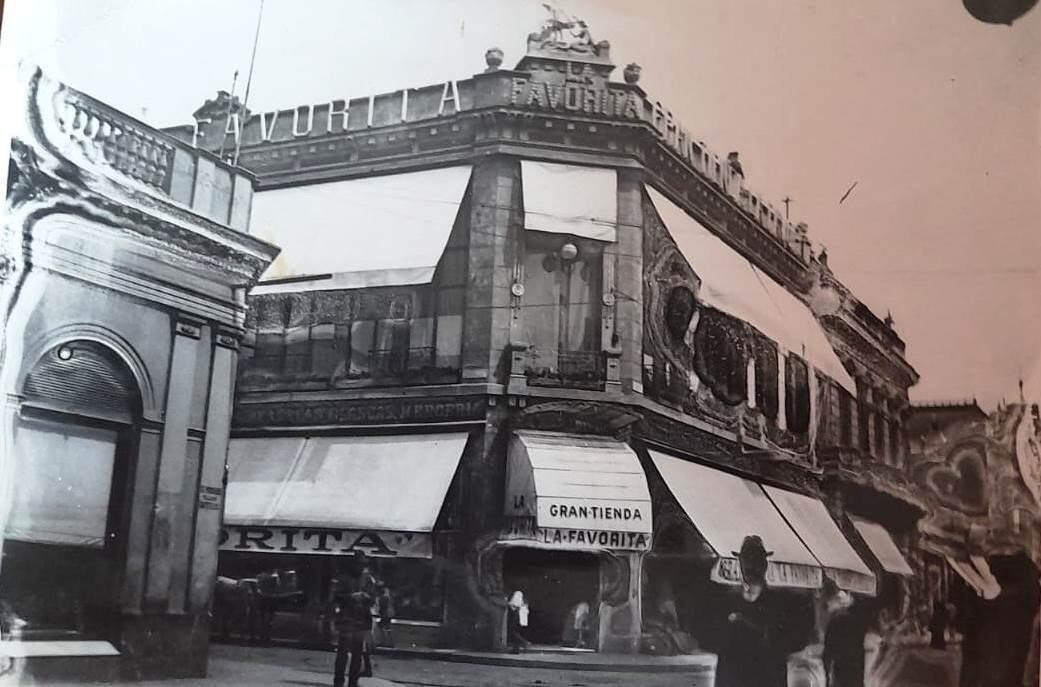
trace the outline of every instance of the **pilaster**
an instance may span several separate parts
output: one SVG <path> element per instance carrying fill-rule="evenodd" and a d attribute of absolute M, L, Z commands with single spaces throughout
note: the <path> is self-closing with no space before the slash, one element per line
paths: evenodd
<path fill-rule="evenodd" d="M 195 368 L 200 345 L 201 323 L 180 317 L 174 327 L 174 338 L 158 472 L 145 599 L 145 609 L 183 612 L 183 594 L 174 604 L 171 598 L 171 586 L 185 582 L 174 578 L 175 557 L 184 553 L 177 550 L 178 537 L 174 534 L 183 518 L 191 519 L 193 513 L 185 512 L 184 503 L 185 476 L 188 459 L 188 429 L 194 393 Z"/>

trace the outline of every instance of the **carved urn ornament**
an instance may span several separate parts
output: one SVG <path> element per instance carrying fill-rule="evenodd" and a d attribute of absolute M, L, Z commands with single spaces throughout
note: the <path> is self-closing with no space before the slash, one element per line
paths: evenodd
<path fill-rule="evenodd" d="M 485 58 L 487 66 L 487 71 L 489 72 L 498 70 L 503 62 L 504 58 L 504 53 L 499 47 L 492 47 L 486 51 Z"/>
<path fill-rule="evenodd" d="M 635 63 L 629 63 L 624 69 L 623 76 L 626 83 L 633 85 L 637 84 L 640 78 L 642 70 L 641 66 Z"/>

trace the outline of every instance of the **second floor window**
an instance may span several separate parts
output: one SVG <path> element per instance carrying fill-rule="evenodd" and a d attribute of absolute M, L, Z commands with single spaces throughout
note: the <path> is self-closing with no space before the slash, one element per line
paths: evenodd
<path fill-rule="evenodd" d="M 730 405 L 737 405 L 746 400 L 748 357 L 742 325 L 735 319 L 710 308 L 702 308 L 694 336 L 695 370 L 699 378 L 708 385 L 716 398 Z"/>
<path fill-rule="evenodd" d="M 800 358 L 793 354 L 787 354 L 785 365 L 786 393 L 785 400 L 787 427 L 792 433 L 803 434 L 809 430 L 811 405 L 809 382 L 809 371 L 806 363 Z"/>
<path fill-rule="evenodd" d="M 853 421 L 854 401 L 851 395 L 843 389 L 838 389 L 837 392 L 839 396 L 839 411 L 838 415 L 839 429 L 839 444 L 843 447 L 853 447 Z"/>
<path fill-rule="evenodd" d="M 568 378 L 599 378 L 601 349 L 602 249 L 601 242 L 554 234 L 526 231 L 522 309 L 524 340 L 532 349 L 531 373 Z"/>
<path fill-rule="evenodd" d="M 756 405 L 766 417 L 772 420 L 777 418 L 779 407 L 778 380 L 778 351 L 776 345 L 764 337 L 756 336 L 753 340 L 753 353 L 754 357 Z"/>

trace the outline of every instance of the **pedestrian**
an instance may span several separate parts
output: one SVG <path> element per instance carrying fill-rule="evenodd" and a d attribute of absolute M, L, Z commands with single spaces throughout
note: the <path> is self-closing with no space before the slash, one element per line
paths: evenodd
<path fill-rule="evenodd" d="M 347 687 L 358 687 L 358 680 L 362 675 L 371 676 L 372 672 L 370 657 L 365 653 L 365 641 L 371 636 L 372 620 L 371 609 L 373 601 L 371 594 L 365 590 L 363 569 L 357 566 L 353 566 L 347 573 L 334 581 L 333 616 L 335 620 L 338 637 L 333 687 L 343 687 L 345 683 L 345 671 L 347 675 Z M 350 660 L 348 669 L 348 655 Z"/>
<path fill-rule="evenodd" d="M 791 609 L 786 609 L 782 599 L 766 583 L 768 559 L 771 554 L 757 534 L 744 537 L 740 552 L 733 552 L 740 564 L 743 586 L 725 600 L 719 631 L 719 646 L 716 683 L 718 687 L 787 687 L 787 655 L 806 646 L 798 629 L 787 621 L 793 616 Z"/>
<path fill-rule="evenodd" d="M 934 601 L 932 614 L 929 621 L 930 643 L 931 648 L 942 650 L 946 650 L 946 631 L 951 618 L 946 604 L 941 597 L 937 597 Z"/>
<path fill-rule="evenodd" d="M 527 647 L 529 643 L 524 635 L 528 626 L 529 614 L 529 609 L 522 591 L 518 590 L 513 592 L 507 604 L 507 639 L 512 653 L 520 653 L 521 649 Z"/>
<path fill-rule="evenodd" d="M 393 599 L 389 587 L 383 584 L 378 601 L 378 611 L 379 621 L 378 625 L 380 632 L 380 643 L 385 646 L 390 647 L 394 647 L 394 641 L 392 631 L 392 624 L 395 610 Z"/>
<path fill-rule="evenodd" d="M 839 589 L 829 578 L 825 580 L 825 589 L 829 618 L 825 632 L 823 658 L 827 687 L 865 687 L 865 638 L 868 629 L 865 615 L 852 596 L 848 592 Z"/>
<path fill-rule="evenodd" d="M 1025 664 L 1023 678 L 1023 687 L 1041 687 L 1041 609 L 1039 609 L 1034 618 L 1030 646 Z"/>

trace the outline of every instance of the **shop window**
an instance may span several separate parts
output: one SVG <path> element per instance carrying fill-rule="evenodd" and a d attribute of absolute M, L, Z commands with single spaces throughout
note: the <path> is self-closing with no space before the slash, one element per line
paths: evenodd
<path fill-rule="evenodd" d="M 443 615 L 444 591 L 444 572 L 430 559 L 387 558 L 385 559 L 374 559 L 373 572 L 376 578 L 389 589 L 393 602 L 394 619 L 405 621 L 441 622 Z"/>
<path fill-rule="evenodd" d="M 116 355 L 103 346 L 90 342 L 71 342 L 48 352 L 28 375 L 14 429 L 11 459 L 15 485 L 6 528 L 0 582 L 0 602 L 7 631 L 16 626 L 23 639 L 68 638 L 70 632 L 83 636 L 105 637 L 111 627 L 107 620 L 118 610 L 118 586 L 112 584 L 113 571 L 122 568 L 124 554 L 125 512 L 133 425 L 141 410 L 135 380 Z"/>
<path fill-rule="evenodd" d="M 754 340 L 755 400 L 756 405 L 768 419 L 776 419 L 779 409 L 778 376 L 778 351 L 775 344 L 763 337 L 756 336 Z"/>
<path fill-rule="evenodd" d="M 786 394 L 786 414 L 787 426 L 790 431 L 797 434 L 803 434 L 809 431 L 811 403 L 809 384 L 809 371 L 805 361 L 793 354 L 787 354 L 785 364 Z"/>
<path fill-rule="evenodd" d="M 522 308 L 524 340 L 532 348 L 528 372 L 531 381 L 558 381 L 599 382 L 602 377 L 601 352 L 601 323 L 600 304 L 602 297 L 602 244 L 595 241 L 526 230 Z"/>

